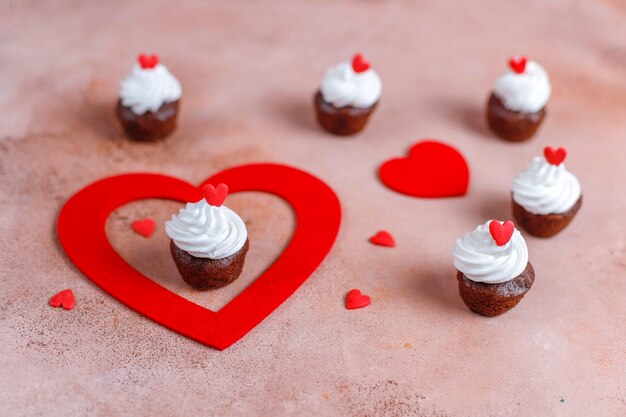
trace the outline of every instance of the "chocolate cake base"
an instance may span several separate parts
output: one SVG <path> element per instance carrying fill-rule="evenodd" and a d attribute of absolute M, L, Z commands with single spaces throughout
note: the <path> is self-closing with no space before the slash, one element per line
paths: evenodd
<path fill-rule="evenodd" d="M 457 280 L 459 284 L 459 289 L 461 297 L 470 310 L 478 314 L 489 317 L 501 315 L 516 306 L 533 284 L 535 276 L 534 270 L 532 266 L 529 262 L 523 272 L 513 279 L 502 283 L 494 284 L 489 284 L 473 281 L 468 278 L 461 272 L 457 270 Z"/>
<path fill-rule="evenodd" d="M 149 111 L 141 115 L 135 114 L 129 107 L 123 106 L 120 99 L 117 104 L 116 113 L 126 133 L 131 139 L 139 141 L 148 142 L 165 138 L 173 132 L 176 127 L 179 104 L 180 100 L 173 102 L 164 104 L 155 112 Z"/>
<path fill-rule="evenodd" d="M 546 111 L 545 107 L 534 113 L 525 113 L 513 111 L 506 108 L 498 97 L 492 93 L 489 98 L 487 105 L 487 122 L 492 131 L 501 138 L 508 141 L 517 142 L 528 140 L 534 135 L 546 115 Z"/>
<path fill-rule="evenodd" d="M 541 237 L 545 238 L 554 236 L 567 227 L 579 210 L 582 204 L 582 195 L 573 206 L 567 212 L 559 214 L 552 214 L 542 215 L 529 212 L 512 199 L 512 210 L 513 216 L 518 226 L 522 228 L 530 234 L 537 237 Z"/>
<path fill-rule="evenodd" d="M 331 104 L 324 101 L 321 92 L 318 91 L 314 98 L 314 102 L 318 121 L 323 128 L 330 133 L 340 136 L 349 136 L 360 132 L 366 124 L 370 115 L 378 104 L 376 103 L 369 107 L 362 109 L 349 106 L 337 108 Z"/>
<path fill-rule="evenodd" d="M 173 241 L 170 242 L 170 250 L 176 265 L 182 277 L 189 285 L 198 290 L 207 290 L 216 289 L 227 285 L 239 277 L 242 271 L 246 254 L 249 248 L 249 242 L 247 239 L 244 245 L 237 253 L 225 258 L 219 259 L 198 258 L 191 255 L 187 252 L 177 247 Z"/>

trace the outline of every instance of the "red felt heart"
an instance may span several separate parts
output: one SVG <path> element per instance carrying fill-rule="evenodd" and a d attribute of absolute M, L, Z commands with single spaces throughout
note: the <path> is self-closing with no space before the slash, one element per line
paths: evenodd
<path fill-rule="evenodd" d="M 367 295 L 362 294 L 360 290 L 356 289 L 353 289 L 348 292 L 346 299 L 346 303 L 345 304 L 347 309 L 355 309 L 362 308 L 368 306 L 371 302 L 371 298 Z"/>
<path fill-rule="evenodd" d="M 52 297 L 49 302 L 51 306 L 56 308 L 61 307 L 67 310 L 70 310 L 74 308 L 76 304 L 74 295 L 71 289 L 66 289 L 61 291 Z"/>
<path fill-rule="evenodd" d="M 352 63 L 352 67 L 355 73 L 361 73 L 366 71 L 371 67 L 370 63 L 363 58 L 362 54 L 356 54 L 353 58 Z"/>
<path fill-rule="evenodd" d="M 228 194 L 228 185 L 221 183 L 216 187 L 210 184 L 207 184 L 202 187 L 202 192 L 204 197 L 209 205 L 217 207 L 221 207 Z"/>
<path fill-rule="evenodd" d="M 469 168 L 462 154 L 454 148 L 446 144 L 433 141 L 426 141 L 415 144 L 410 150 L 408 158 L 397 158 L 386 161 L 380 168 L 379 175 L 383 183 L 388 187 L 398 192 L 413 196 L 428 198 L 462 196 L 466 194 L 469 186 Z"/>
<path fill-rule="evenodd" d="M 520 74 L 524 73 L 528 60 L 528 58 L 524 56 L 519 56 L 521 57 L 516 57 L 510 58 L 508 63 L 510 67 L 515 73 Z"/>
<path fill-rule="evenodd" d="M 157 54 L 148 55 L 146 54 L 140 54 L 138 58 L 138 61 L 142 69 L 151 69 L 157 66 L 159 62 L 159 58 Z"/>
<path fill-rule="evenodd" d="M 567 155 L 566 149 L 561 147 L 556 150 L 549 146 L 544 148 L 544 156 L 547 161 L 551 164 L 557 166 L 561 164 L 565 159 Z"/>
<path fill-rule="evenodd" d="M 515 227 L 513 223 L 508 220 L 503 223 L 497 220 L 492 220 L 489 225 L 489 230 L 492 237 L 495 241 L 498 246 L 503 246 L 507 244 L 510 240 L 514 232 Z"/>
<path fill-rule="evenodd" d="M 378 232 L 368 240 L 375 245 L 391 247 L 395 247 L 395 241 L 391 234 L 386 231 L 382 230 Z"/>
<path fill-rule="evenodd" d="M 153 219 L 147 218 L 146 219 L 134 221 L 131 225 L 132 229 L 137 233 L 147 238 L 151 236 L 155 229 L 156 225 Z"/>
<path fill-rule="evenodd" d="M 112 296 L 133 309 L 172 330 L 205 344 L 223 350 L 244 336 L 283 302 L 313 273 L 332 247 L 339 229 L 341 217 L 340 203 L 332 189 L 320 180 L 305 172 L 287 166 L 271 164 L 252 164 L 225 170 L 206 180 L 198 187 L 178 179 L 158 174 L 130 174 L 111 177 L 95 182 L 77 193 L 62 208 L 58 222 L 58 231 L 60 242 L 70 258 L 84 274 Z M 164 198 L 184 202 L 197 201 L 202 198 L 202 184 L 229 183 L 231 192 L 256 191 L 270 193 L 282 198 L 293 207 L 297 220 L 297 226 L 290 242 L 280 257 L 248 287 L 219 311 L 213 311 L 193 303 L 161 286 L 135 269 L 119 256 L 109 242 L 105 232 L 105 221 L 113 210 L 132 201 L 151 198 Z"/>

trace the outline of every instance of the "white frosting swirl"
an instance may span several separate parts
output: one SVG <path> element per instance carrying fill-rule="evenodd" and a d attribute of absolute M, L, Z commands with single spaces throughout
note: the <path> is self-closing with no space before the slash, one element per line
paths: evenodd
<path fill-rule="evenodd" d="M 542 155 L 534 158 L 525 171 L 518 174 L 513 181 L 512 192 L 512 199 L 530 213 L 542 215 L 564 213 L 571 209 L 581 196 L 581 187 L 577 178 L 566 169 L 563 163 L 557 166 L 550 164 Z"/>
<path fill-rule="evenodd" d="M 470 280 L 490 284 L 502 283 L 515 278 L 525 270 L 528 262 L 528 251 L 525 241 L 520 232 L 516 228 L 508 243 L 502 246 L 498 246 L 488 230 L 491 220 L 479 226 L 473 231 L 465 235 L 462 239 L 458 239 L 453 251 L 454 261 L 454 266 Z"/>
<path fill-rule="evenodd" d="M 371 68 L 361 73 L 356 73 L 353 68 L 350 62 L 345 61 L 329 69 L 326 73 L 322 81 L 320 89 L 324 101 L 331 104 L 337 108 L 349 106 L 357 108 L 367 108 L 372 106 L 379 100 L 382 90 L 382 83 L 380 78 L 376 72 Z"/>
<path fill-rule="evenodd" d="M 142 115 L 148 111 L 156 112 L 163 104 L 176 101 L 180 99 L 182 94 L 182 88 L 177 78 L 172 75 L 164 65 L 160 64 L 151 69 L 143 69 L 136 63 L 131 73 L 122 81 L 120 91 L 121 102 L 123 106 L 130 107 L 133 112 L 138 115 Z"/>
<path fill-rule="evenodd" d="M 174 242 L 177 247 L 198 258 L 221 259 L 237 253 L 244 245 L 247 239 L 247 232 L 244 222 L 235 212 L 225 206 L 217 207 L 210 205 L 203 199 L 195 203 L 187 203 L 186 207 L 181 209 L 177 215 L 173 215 L 170 221 L 165 222 L 165 230 L 167 234 Z"/>
<path fill-rule="evenodd" d="M 520 74 L 514 72 L 510 69 L 495 82 L 493 92 L 502 102 L 505 107 L 512 111 L 527 113 L 534 113 L 539 111 L 545 107 L 551 94 L 551 87 L 547 73 L 539 64 L 533 61 L 528 61 L 524 72 Z"/>

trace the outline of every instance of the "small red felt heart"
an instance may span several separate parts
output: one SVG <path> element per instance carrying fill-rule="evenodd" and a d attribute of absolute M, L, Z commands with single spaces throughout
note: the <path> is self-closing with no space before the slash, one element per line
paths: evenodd
<path fill-rule="evenodd" d="M 355 309 L 362 308 L 368 306 L 371 302 L 371 298 L 367 295 L 362 294 L 360 290 L 357 289 L 353 289 L 348 292 L 345 305 L 347 309 Z"/>
<path fill-rule="evenodd" d="M 395 241 L 392 235 L 388 231 L 382 230 L 378 232 L 368 240 L 373 244 L 381 246 L 391 247 L 395 247 Z"/>
<path fill-rule="evenodd" d="M 159 58 L 157 54 L 148 55 L 146 54 L 140 54 L 138 57 L 138 61 L 142 69 L 152 69 L 157 66 L 159 62 Z"/>
<path fill-rule="evenodd" d="M 508 63 L 510 67 L 515 73 L 520 74 L 524 73 L 528 60 L 528 58 L 524 56 L 520 56 L 518 57 L 513 57 L 509 59 Z"/>
<path fill-rule="evenodd" d="M 366 71 L 371 67 L 370 63 L 363 58 L 362 54 L 356 54 L 353 58 L 352 63 L 352 67 L 355 73 L 361 73 Z"/>
<path fill-rule="evenodd" d="M 544 148 L 544 156 L 547 161 L 551 164 L 557 166 L 561 164 L 565 159 L 567 155 L 567 152 L 565 148 L 561 147 L 555 150 L 555 149 L 549 146 Z"/>
<path fill-rule="evenodd" d="M 410 150 L 408 158 L 397 158 L 386 161 L 379 169 L 379 177 L 386 186 L 398 192 L 416 197 L 431 198 L 461 196 L 466 195 L 469 184 L 469 168 L 462 154 L 454 148 L 446 144 L 433 141 L 425 141 L 415 144 Z"/>
<path fill-rule="evenodd" d="M 74 308 L 76 304 L 74 295 L 71 289 L 66 289 L 61 291 L 52 297 L 49 302 L 51 306 L 57 308 L 62 306 L 65 310 L 70 310 Z"/>
<path fill-rule="evenodd" d="M 131 226 L 134 231 L 139 234 L 147 238 L 151 236 L 155 229 L 156 225 L 154 221 L 150 218 L 146 218 L 146 219 L 134 221 Z"/>
<path fill-rule="evenodd" d="M 212 184 L 208 184 L 202 187 L 202 192 L 204 197 L 209 205 L 217 207 L 221 207 L 228 194 L 228 185 L 221 183 L 216 186 L 215 188 Z"/>
<path fill-rule="evenodd" d="M 497 220 L 492 220 L 489 225 L 489 230 L 492 237 L 495 241 L 498 246 L 503 246 L 507 244 L 510 240 L 514 232 L 515 228 L 514 224 L 508 220 L 503 223 Z"/>

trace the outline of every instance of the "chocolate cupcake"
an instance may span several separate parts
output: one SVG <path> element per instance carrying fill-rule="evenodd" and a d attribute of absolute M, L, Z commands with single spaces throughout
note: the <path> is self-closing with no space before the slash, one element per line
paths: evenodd
<path fill-rule="evenodd" d="M 509 60 L 510 70 L 499 78 L 496 82 L 487 104 L 487 118 L 488 124 L 492 131 L 501 138 L 508 141 L 517 142 L 528 140 L 536 133 L 546 114 L 546 105 L 551 94 L 551 87 L 547 73 L 539 64 L 524 57 L 517 57 Z"/>
<path fill-rule="evenodd" d="M 159 63 L 158 55 L 143 55 L 138 56 L 138 62 L 134 67 L 132 71 L 121 84 L 120 95 L 116 110 L 117 115 L 125 131 L 130 138 L 139 141 L 152 141 L 165 138 L 172 133 L 176 126 L 182 89 L 180 83 L 168 70 L 165 66 Z"/>
<path fill-rule="evenodd" d="M 458 239 L 453 252 L 455 266 L 457 270 L 457 280 L 461 297 L 469 309 L 478 314 L 489 317 L 501 315 L 517 305 L 531 287 L 535 277 L 534 270 L 528 259 L 528 250 L 524 239 L 511 221 L 501 222 L 496 220 L 492 220 L 478 226 L 474 231 L 465 235 L 462 239 Z"/>
<path fill-rule="evenodd" d="M 170 250 L 179 271 L 184 280 L 195 289 L 204 290 L 220 288 L 234 281 L 241 274 L 249 244 L 246 227 L 243 221 L 234 211 L 222 205 L 229 188 L 224 184 L 219 184 L 216 188 L 211 185 L 205 185 L 202 190 L 205 198 L 195 203 L 187 203 L 186 207 L 180 210 L 178 215 L 173 215 L 171 220 L 165 223 L 165 231 L 171 239 Z"/>
<path fill-rule="evenodd" d="M 548 146 L 544 150 L 544 156 L 535 157 L 525 171 L 517 175 L 513 182 L 512 191 L 512 207 L 513 215 L 517 223 L 529 233 L 538 237 L 551 237 L 563 230 L 572 220 L 582 205 L 581 187 L 577 178 L 566 169 L 563 162 L 568 154 L 563 147 L 556 150 Z"/>
<path fill-rule="evenodd" d="M 360 132 L 364 127 L 379 101 L 382 89 L 382 84 L 379 76 L 363 58 L 361 54 L 356 54 L 351 62 L 345 61 L 329 69 L 322 81 L 320 89 L 314 97 L 314 103 L 319 124 L 330 133 L 341 136 L 348 136 Z"/>

